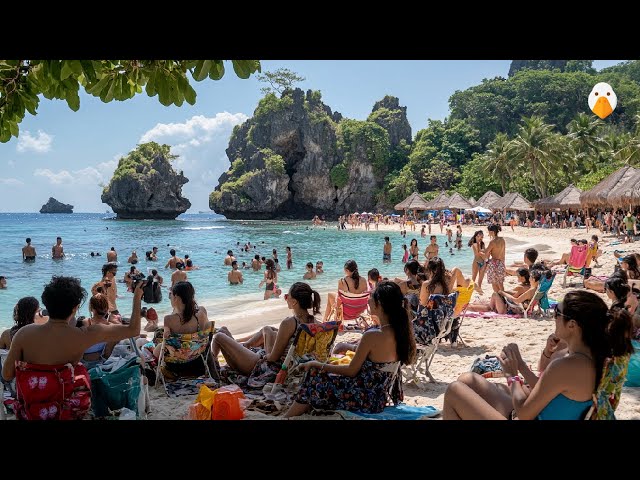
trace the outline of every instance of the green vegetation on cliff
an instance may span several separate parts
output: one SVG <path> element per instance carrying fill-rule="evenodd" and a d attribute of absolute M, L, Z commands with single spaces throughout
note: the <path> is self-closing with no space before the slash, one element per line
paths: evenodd
<path fill-rule="evenodd" d="M 373 166 L 376 175 L 383 176 L 388 173 L 389 143 L 389 136 L 386 130 L 377 124 L 369 121 L 361 121 L 349 119 L 343 119 L 338 126 L 338 147 L 344 155 L 346 166 L 350 164 L 360 153 L 356 150 L 363 147 L 367 158 Z"/>
<path fill-rule="evenodd" d="M 132 151 L 128 154 L 120 159 L 111 181 L 122 179 L 127 177 L 136 178 L 147 175 L 155 174 L 152 164 L 156 156 L 170 161 L 178 157 L 170 153 L 170 146 L 165 144 L 161 145 L 155 142 L 147 142 L 149 143 L 140 144 Z M 108 185 L 103 190 L 108 191 Z"/>

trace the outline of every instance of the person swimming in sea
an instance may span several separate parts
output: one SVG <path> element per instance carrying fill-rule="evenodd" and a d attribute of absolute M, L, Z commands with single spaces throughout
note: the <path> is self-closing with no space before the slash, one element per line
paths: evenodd
<path fill-rule="evenodd" d="M 36 252 L 35 248 L 31 245 L 31 238 L 26 238 L 26 241 L 27 245 L 22 248 L 23 261 L 27 262 L 31 262 L 35 261 L 36 257 Z"/>

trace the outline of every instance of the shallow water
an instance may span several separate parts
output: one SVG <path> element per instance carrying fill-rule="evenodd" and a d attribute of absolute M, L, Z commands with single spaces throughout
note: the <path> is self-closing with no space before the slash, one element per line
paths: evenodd
<path fill-rule="evenodd" d="M 370 268 L 377 267 L 383 276 L 396 277 L 402 274 L 402 244 L 416 237 L 421 253 L 425 249 L 429 238 L 420 238 L 420 231 L 408 232 L 404 240 L 397 231 L 338 230 L 335 224 L 313 228 L 308 221 L 230 221 L 214 214 L 184 214 L 174 221 L 143 221 L 137 220 L 117 221 L 106 218 L 105 214 L 62 214 L 0 213 L 0 230 L 3 241 L 5 258 L 0 274 L 7 277 L 8 288 L 0 291 L 0 328 L 12 325 L 12 310 L 19 297 L 31 295 L 40 299 L 43 287 L 53 275 L 70 275 L 78 277 L 87 290 L 101 278 L 101 267 L 106 261 L 106 253 L 113 245 L 118 253 L 119 266 L 118 279 L 122 279 L 129 266 L 126 262 L 132 250 L 136 250 L 141 261 L 136 266 L 143 272 L 155 267 L 169 285 L 171 271 L 164 268 L 171 248 L 175 248 L 179 257 L 188 254 L 201 269 L 187 273 L 196 290 L 199 303 L 206 305 L 211 319 L 261 318 L 285 307 L 282 301 L 263 301 L 264 288 L 258 288 L 264 273 L 244 270 L 244 285 L 230 286 L 227 281 L 228 267 L 222 264 L 228 248 L 233 250 L 240 264 L 245 260 L 248 264 L 255 254 L 269 258 L 276 247 L 282 268 L 278 283 L 285 293 L 292 283 L 302 280 L 306 262 L 323 260 L 325 273 L 309 283 L 320 292 L 334 288 L 342 274 L 345 261 L 355 258 L 364 277 Z M 471 249 L 466 246 L 468 235 L 463 236 L 464 248 L 450 255 L 444 245 L 447 237 L 438 234 L 440 252 L 448 267 L 459 266 L 467 275 L 470 271 Z M 26 237 L 30 237 L 39 257 L 34 263 L 22 263 L 21 249 Z M 118 288 L 118 307 L 126 316 L 130 311 L 132 296 L 120 282 Z M 50 252 L 57 236 L 62 236 L 66 256 L 65 260 L 52 260 Z M 391 264 L 382 264 L 382 250 L 385 235 L 390 236 L 393 247 Z M 161 316 L 169 311 L 168 291 L 163 289 L 163 302 L 154 306 Z M 159 247 L 158 262 L 146 262 L 144 252 L 154 246 Z M 242 246 L 247 240 L 258 247 L 248 253 L 239 253 L 238 241 Z M 291 246 L 293 254 L 293 269 L 286 270 L 286 246 Z M 99 251 L 102 256 L 91 258 L 90 251 Z M 88 315 L 86 303 L 79 314 Z"/>

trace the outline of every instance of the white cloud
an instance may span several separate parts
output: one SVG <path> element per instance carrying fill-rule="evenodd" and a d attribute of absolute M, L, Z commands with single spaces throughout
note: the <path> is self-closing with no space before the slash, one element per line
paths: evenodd
<path fill-rule="evenodd" d="M 24 182 L 14 178 L 0 178 L 0 185 L 13 186 L 19 186 L 24 185 Z"/>
<path fill-rule="evenodd" d="M 55 172 L 49 169 L 37 169 L 33 171 L 34 175 L 47 178 L 50 184 L 59 185 L 97 185 L 101 183 L 107 183 L 110 179 L 114 171 L 117 166 L 118 160 L 122 155 L 118 154 L 111 160 L 77 170 L 70 171 L 66 170 L 62 170 Z"/>
<path fill-rule="evenodd" d="M 15 167 L 15 162 L 14 160 L 10 160 L 6 163 L 11 167 Z"/>
<path fill-rule="evenodd" d="M 29 131 L 25 131 L 19 135 L 16 150 L 19 152 L 24 152 L 31 151 L 39 153 L 45 153 L 51 150 L 52 143 L 54 137 L 41 130 L 38 130 L 37 136 L 32 136 Z"/>
<path fill-rule="evenodd" d="M 182 123 L 158 124 L 141 136 L 140 143 L 155 141 L 171 145 L 171 153 L 180 156 L 172 162 L 174 169 L 183 171 L 185 176 L 191 180 L 183 187 L 183 195 L 191 201 L 193 211 L 206 210 L 208 206 L 208 196 L 217 184 L 218 177 L 229 168 L 229 161 L 225 153 L 234 126 L 247 120 L 247 115 L 240 113 L 221 112 L 212 117 L 194 116 Z"/>
<path fill-rule="evenodd" d="M 210 141 L 215 134 L 227 131 L 234 126 L 245 121 L 248 117 L 242 113 L 237 113 L 233 114 L 226 112 L 217 113 L 214 117 L 206 117 L 201 115 L 194 116 L 183 123 L 158 124 L 141 136 L 140 143 L 163 140 L 169 137 L 174 137 L 184 139 L 192 146 L 198 146 L 202 143 Z"/>

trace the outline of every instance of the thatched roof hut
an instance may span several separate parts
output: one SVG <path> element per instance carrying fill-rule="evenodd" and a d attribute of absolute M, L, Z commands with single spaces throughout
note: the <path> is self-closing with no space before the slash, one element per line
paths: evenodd
<path fill-rule="evenodd" d="M 608 203 L 615 207 L 628 207 L 640 205 L 640 170 L 635 170 L 637 171 L 625 181 L 614 188 L 609 194 L 607 198 Z"/>
<path fill-rule="evenodd" d="M 447 208 L 452 210 L 457 209 L 455 210 L 460 210 L 472 208 L 472 204 L 468 201 L 460 194 L 456 192 L 448 199 L 447 204 Z"/>
<path fill-rule="evenodd" d="M 637 171 L 637 170 L 630 166 L 626 166 L 619 169 L 604 179 L 591 189 L 582 193 L 580 196 L 580 202 L 582 207 L 601 207 L 612 206 L 608 199 L 609 196 L 615 188 L 619 187 L 632 177 Z"/>
<path fill-rule="evenodd" d="M 428 209 L 439 210 L 447 209 L 448 207 L 447 203 L 450 197 L 442 190 L 439 195 L 432 200 L 428 202 Z"/>
<path fill-rule="evenodd" d="M 401 202 L 395 205 L 395 210 L 425 210 L 429 209 L 428 202 L 416 192 L 413 192 L 411 195 Z"/>
<path fill-rule="evenodd" d="M 474 201 L 473 206 L 478 206 L 491 209 L 493 204 L 499 200 L 503 198 L 493 191 L 489 190 L 484 194 L 475 202 Z"/>
<path fill-rule="evenodd" d="M 503 198 L 495 202 L 490 208 L 501 210 L 528 211 L 534 210 L 533 205 L 525 198 L 520 194 L 516 192 L 511 192 L 506 194 Z"/>
<path fill-rule="evenodd" d="M 583 191 L 572 184 L 571 184 L 557 194 L 534 202 L 537 209 L 576 209 L 581 207 L 580 196 Z"/>
<path fill-rule="evenodd" d="M 474 197 L 470 197 L 469 196 L 468 201 L 471 205 L 475 206 L 476 202 L 476 201 Z"/>

